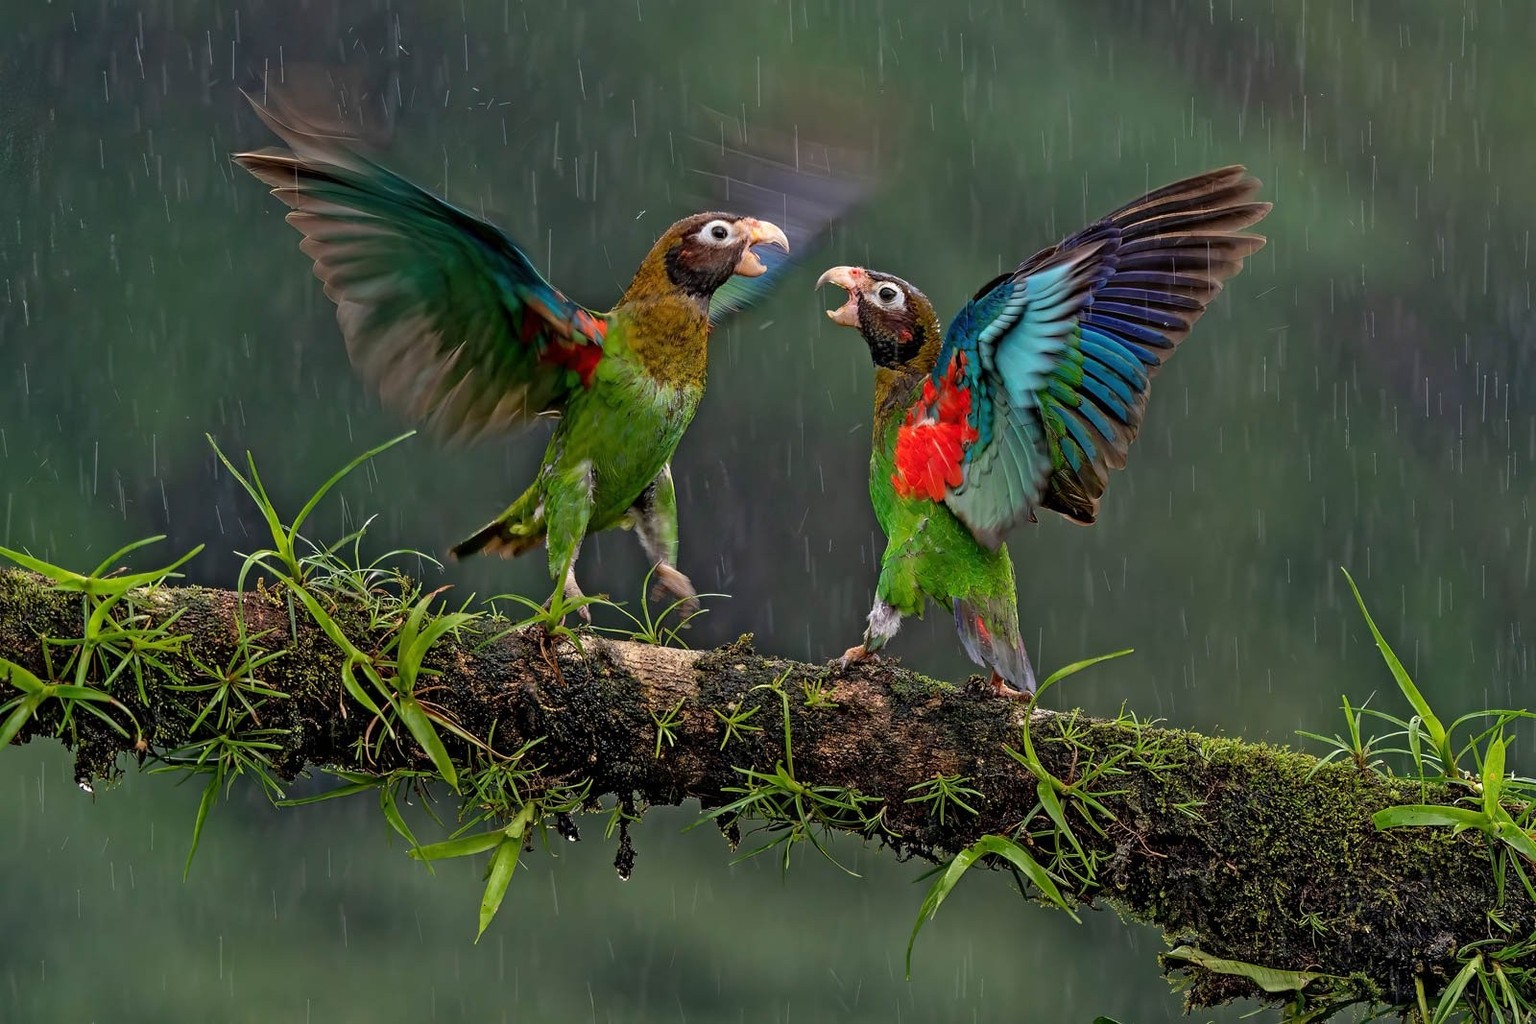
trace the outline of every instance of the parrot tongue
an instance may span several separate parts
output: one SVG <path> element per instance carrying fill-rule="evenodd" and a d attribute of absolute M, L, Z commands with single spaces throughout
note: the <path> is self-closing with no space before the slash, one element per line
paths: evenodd
<path fill-rule="evenodd" d="M 838 324 L 850 327 L 858 327 L 857 303 L 855 298 L 850 291 L 847 301 L 841 306 L 834 310 L 827 310 L 826 314 L 829 319 Z"/>
<path fill-rule="evenodd" d="M 825 311 L 828 318 L 840 325 L 859 328 L 858 307 L 858 295 L 865 279 L 865 272 L 860 268 L 845 266 L 835 266 L 823 273 L 816 283 L 817 290 L 827 284 L 833 284 L 844 289 L 847 294 L 846 302 L 837 309 Z"/>
<path fill-rule="evenodd" d="M 743 252 L 733 271 L 735 275 L 746 277 L 755 277 L 763 274 L 766 268 L 760 257 L 748 246 Z"/>

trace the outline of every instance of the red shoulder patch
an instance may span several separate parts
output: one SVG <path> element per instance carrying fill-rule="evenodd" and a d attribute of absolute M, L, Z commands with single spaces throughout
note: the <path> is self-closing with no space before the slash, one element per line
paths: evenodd
<path fill-rule="evenodd" d="M 898 433 L 894 458 L 896 469 L 891 482 L 902 497 L 924 497 L 936 502 L 943 501 L 946 489 L 959 486 L 963 479 L 962 462 L 965 449 L 978 435 L 970 424 L 971 392 L 963 382 L 965 355 L 958 352 L 937 387 L 931 376 L 925 381 L 921 400 L 915 404 Z"/>
<path fill-rule="evenodd" d="M 526 344 L 541 340 L 545 342 L 539 349 L 539 358 L 542 362 L 563 368 L 577 374 L 583 387 L 588 387 L 603 356 L 602 343 L 606 336 L 608 322 L 579 309 L 570 320 L 567 333 L 557 333 L 550 329 L 554 325 L 543 316 L 535 316 L 524 313 L 520 329 L 520 340 Z M 536 310 L 545 308 L 531 303 Z"/>

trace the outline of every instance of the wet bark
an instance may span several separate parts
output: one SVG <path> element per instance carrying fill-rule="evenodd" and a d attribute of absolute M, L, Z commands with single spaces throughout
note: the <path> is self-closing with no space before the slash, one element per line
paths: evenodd
<path fill-rule="evenodd" d="M 1051 775 L 1097 800 L 1106 813 L 1090 822 L 1071 788 L 1062 797 L 1092 878 L 1064 878 L 1068 898 L 1090 905 L 1105 903 L 1215 957 L 1352 979 L 1343 991 L 1401 1004 L 1413 1002 L 1416 978 L 1435 993 L 1459 966 L 1454 953 L 1467 943 L 1490 937 L 1489 913 L 1501 899 L 1484 838 L 1440 829 L 1376 830 L 1371 813 L 1396 803 L 1449 802 L 1454 795 L 1343 763 L 1324 764 L 1293 750 L 1066 712 L 1033 711 L 970 686 L 951 687 L 884 662 L 844 670 L 760 655 L 747 637 L 718 649 L 696 652 L 583 636 L 580 649 L 534 629 L 507 633 L 507 622 L 485 617 L 434 644 L 416 693 L 456 724 L 505 752 L 536 739 L 547 784 L 591 782 L 592 799 L 611 794 L 640 808 L 696 800 L 709 809 L 735 800 L 747 769 L 771 773 L 780 765 L 802 786 L 830 787 L 864 797 L 862 820 L 827 818 L 821 824 L 861 833 L 905 856 L 939 861 L 988 834 L 1015 835 L 1028 820 L 1024 845 L 1046 864 L 1065 841 L 1038 809 L 1037 778 L 1014 756 L 1027 723 L 1039 762 Z M 259 703 L 260 728 L 279 730 L 273 768 L 284 779 L 316 766 L 375 772 L 432 765 L 406 734 L 369 756 L 358 753 L 372 716 L 348 698 L 341 682 L 344 656 L 335 643 L 278 591 L 247 593 L 243 602 L 247 635 L 258 638 L 242 651 L 233 591 L 164 587 L 134 594 L 133 611 L 152 624 L 177 613 L 178 650 L 143 665 L 143 699 L 133 672 L 121 672 L 110 688 L 137 722 L 124 737 L 83 713 L 59 737 L 74 749 L 82 782 L 111 775 L 125 764 L 189 744 L 200 701 L 184 687 L 257 652 L 285 651 L 257 672 L 262 685 L 287 695 Z M 55 592 L 39 575 L 0 570 L 0 654 L 48 680 L 44 639 L 82 636 L 82 597 Z M 357 648 L 371 656 L 384 650 L 401 616 L 373 622 L 366 608 L 334 604 L 334 619 Z M 1173 964 L 1191 973 L 1194 1006 L 1261 993 L 1243 977 Z M 964 776 L 971 813 L 950 805 L 941 822 L 933 804 L 914 800 L 937 775 Z M 1511 881 L 1499 915 L 1515 936 L 1536 931 L 1536 912 Z M 55 736 L 61 717 L 46 701 L 17 740 Z M 467 744 L 444 735 L 456 763 L 470 754 Z M 103 654 L 90 677 L 98 684 L 113 660 Z M 0 705 L 18 695 L 0 673 Z M 56 671 L 67 648 L 52 650 Z"/>

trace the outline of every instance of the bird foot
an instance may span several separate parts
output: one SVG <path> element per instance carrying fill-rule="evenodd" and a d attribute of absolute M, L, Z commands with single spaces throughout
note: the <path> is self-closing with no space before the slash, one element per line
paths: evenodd
<path fill-rule="evenodd" d="M 655 580 L 651 592 L 651 600 L 659 602 L 669 595 L 680 603 L 676 609 L 684 620 L 701 610 L 695 589 L 686 575 L 666 562 L 658 562 L 654 571 Z"/>
<path fill-rule="evenodd" d="M 990 686 L 995 696 L 1012 699 L 1029 701 L 1034 694 L 1014 688 L 995 671 L 991 675 Z"/>
<path fill-rule="evenodd" d="M 865 645 L 859 644 L 846 650 L 839 660 L 839 668 L 846 669 L 855 664 L 879 660 L 879 655 L 867 649 Z"/>

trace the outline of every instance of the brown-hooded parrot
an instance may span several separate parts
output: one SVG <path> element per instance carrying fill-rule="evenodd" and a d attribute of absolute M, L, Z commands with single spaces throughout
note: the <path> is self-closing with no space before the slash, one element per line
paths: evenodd
<path fill-rule="evenodd" d="M 524 426 L 541 416 L 559 417 L 535 480 L 500 516 L 451 550 L 456 558 L 482 551 L 516 556 L 547 542 L 549 571 L 572 599 L 580 596 L 573 568 L 585 535 L 615 526 L 632 527 L 654 566 L 658 586 L 693 607 L 695 591 L 677 566 L 677 514 L 670 460 L 699 403 L 705 387 L 707 345 L 712 325 L 761 294 L 787 263 L 788 238 L 776 224 L 725 212 L 702 212 L 676 222 L 657 239 L 616 306 L 604 314 L 581 307 L 543 278 L 515 242 L 495 226 L 425 191 L 360 153 L 351 140 L 286 109 L 280 118 L 252 101 L 260 117 L 288 146 L 232 156 L 292 209 L 286 219 L 305 236 L 300 245 L 333 303 L 352 362 L 389 403 L 455 441 Z M 766 242 L 781 253 L 754 251 Z"/>
<path fill-rule="evenodd" d="M 991 670 L 994 691 L 1016 697 L 1034 693 L 1036 681 L 1020 632 L 1013 570 L 1003 536 L 1044 507 L 1084 526 L 1094 523 L 1110 470 L 1123 468 L 1143 418 L 1152 379 L 1222 287 L 1266 241 L 1243 231 L 1266 216 L 1272 205 L 1253 201 L 1261 183 L 1235 165 L 1178 181 L 1138 198 L 984 285 L 943 331 L 928 298 L 912 284 L 888 274 L 847 266 L 830 268 L 817 283 L 844 287 L 848 301 L 827 316 L 861 332 L 877 368 L 870 491 L 878 522 L 888 539 L 863 642 L 844 653 L 844 665 L 870 657 L 895 635 L 904 616 L 920 615 L 929 599 L 952 611 L 962 645 L 972 660 Z"/>

